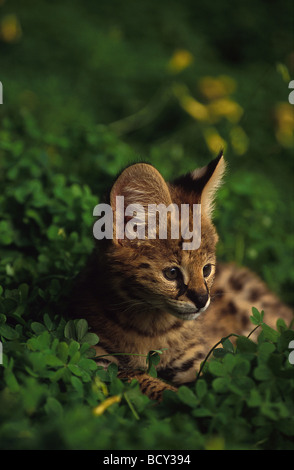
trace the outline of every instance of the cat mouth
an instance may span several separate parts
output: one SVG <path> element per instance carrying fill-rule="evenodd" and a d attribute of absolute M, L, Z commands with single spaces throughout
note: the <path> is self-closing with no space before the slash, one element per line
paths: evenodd
<path fill-rule="evenodd" d="M 210 304 L 210 297 L 204 307 L 200 308 L 197 308 L 196 306 L 189 303 L 178 301 L 169 301 L 168 304 L 168 309 L 169 313 L 170 313 L 178 318 L 185 320 L 193 320 L 197 318 L 204 312 L 205 312 Z"/>
<path fill-rule="evenodd" d="M 174 310 L 173 311 L 169 310 L 169 314 L 170 313 L 174 316 L 180 319 L 185 320 L 194 320 L 200 316 L 201 314 L 201 312 L 196 311 L 193 313 L 188 313 L 178 312 Z"/>

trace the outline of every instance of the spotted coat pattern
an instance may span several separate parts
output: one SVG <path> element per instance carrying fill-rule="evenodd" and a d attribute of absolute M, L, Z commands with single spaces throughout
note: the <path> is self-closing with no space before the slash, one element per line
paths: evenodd
<path fill-rule="evenodd" d="M 164 389 L 176 390 L 177 385 L 191 382 L 195 379 L 201 363 L 213 345 L 229 333 L 248 334 L 253 329 L 249 318 L 252 306 L 265 311 L 265 321 L 274 328 L 277 318 L 284 318 L 288 324 L 292 318 L 292 311 L 280 301 L 253 272 L 232 264 L 218 265 L 215 254 L 218 237 L 212 219 L 214 199 L 225 170 L 224 158 L 220 155 L 205 167 L 179 178 L 172 183 L 166 183 L 157 170 L 150 165 L 141 163 L 133 165 L 124 170 L 113 185 L 109 200 L 116 217 L 116 195 L 124 195 L 125 205 L 130 203 L 151 204 L 189 204 L 192 211 L 193 204 L 201 204 L 201 244 L 198 250 L 183 251 L 182 247 L 183 239 L 136 239 L 132 240 L 116 238 L 114 224 L 114 238 L 110 240 L 101 240 L 94 249 L 85 269 L 78 278 L 71 299 L 70 314 L 76 317 L 87 319 L 91 328 L 101 339 L 96 347 L 97 361 L 106 368 L 111 361 L 119 366 L 119 376 L 128 380 L 137 379 L 143 392 L 153 399 L 160 400 Z M 159 378 L 151 378 L 146 371 L 146 356 L 150 350 L 164 349 L 157 370 Z"/>

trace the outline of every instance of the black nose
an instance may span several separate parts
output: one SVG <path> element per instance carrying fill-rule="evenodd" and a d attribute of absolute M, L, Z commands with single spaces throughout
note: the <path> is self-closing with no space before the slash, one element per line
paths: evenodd
<path fill-rule="evenodd" d="M 197 308 L 199 309 L 203 308 L 206 304 L 208 300 L 209 297 L 208 292 L 202 293 L 198 293 L 194 290 L 190 289 L 188 289 L 186 294 L 189 299 L 194 302 Z"/>

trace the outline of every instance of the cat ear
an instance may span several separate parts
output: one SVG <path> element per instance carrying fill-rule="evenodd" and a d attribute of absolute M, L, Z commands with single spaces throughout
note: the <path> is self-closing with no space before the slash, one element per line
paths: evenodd
<path fill-rule="evenodd" d="M 115 209 L 116 196 L 124 196 L 125 201 L 125 205 L 134 204 L 140 204 L 146 208 L 149 204 L 163 204 L 168 205 L 172 202 L 168 187 L 165 181 L 159 172 L 151 165 L 144 163 L 139 163 L 130 166 L 124 170 L 113 185 L 110 195 L 110 203 L 113 209 Z"/>
<path fill-rule="evenodd" d="M 202 209 L 210 218 L 213 211 L 214 205 L 214 201 L 216 193 L 218 189 L 222 184 L 223 178 L 225 172 L 226 164 L 225 162 L 222 151 L 217 158 L 212 161 L 205 167 L 198 169 L 194 170 L 191 174 L 193 180 L 202 186 L 201 197 L 201 203 Z"/>
<path fill-rule="evenodd" d="M 114 213 L 115 219 L 123 217 L 124 219 L 120 219 L 125 227 L 131 217 L 127 215 L 125 211 L 127 207 L 131 208 L 131 213 L 134 209 L 136 212 L 136 225 L 140 226 L 141 221 L 143 226 L 146 222 L 145 217 L 147 213 L 149 204 L 163 204 L 168 207 L 172 202 L 168 187 L 165 181 L 158 171 L 151 165 L 143 163 L 139 163 L 130 166 L 123 171 L 114 184 L 110 193 L 110 203 Z M 118 239 L 118 243 L 123 244 L 121 239 L 116 232 L 116 224 L 113 225 L 115 230 L 114 239 Z M 140 205 L 144 210 L 140 213 L 140 206 L 137 210 L 137 205 Z M 124 215 L 121 215 L 122 211 Z"/>
<path fill-rule="evenodd" d="M 226 166 L 222 150 L 219 155 L 206 166 L 195 170 L 188 174 L 174 181 L 175 186 L 181 186 L 182 190 L 187 193 L 191 193 L 195 195 L 195 201 L 200 202 L 202 211 L 209 217 L 211 217 L 214 206 L 214 199 L 218 188 L 221 186 Z"/>

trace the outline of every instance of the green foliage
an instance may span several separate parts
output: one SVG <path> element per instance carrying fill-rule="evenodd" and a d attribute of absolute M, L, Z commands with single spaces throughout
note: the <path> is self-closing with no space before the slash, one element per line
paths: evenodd
<path fill-rule="evenodd" d="M 33 448 L 48 449 L 200 449 L 216 448 L 231 449 L 237 448 L 252 449 L 293 449 L 294 368 L 289 361 L 289 342 L 294 339 L 294 332 L 280 322 L 277 331 L 262 322 L 261 314 L 255 310 L 252 318 L 261 330 L 256 344 L 245 336 L 238 337 L 234 346 L 228 338 L 221 340 L 222 348 L 214 347 L 212 357 L 204 361 L 203 371 L 190 386 L 180 386 L 178 393 L 166 391 L 162 403 L 156 406 L 146 397 L 142 395 L 135 380 L 130 384 L 123 382 L 117 378 L 117 366 L 113 364 L 105 371 L 93 360 L 91 345 L 99 339 L 89 332 L 86 320 L 66 321 L 58 316 L 45 314 L 41 322 L 29 321 L 24 325 L 17 323 L 13 327 L 5 328 L 5 314 L 1 315 L 0 336 L 4 346 L 3 363 L 1 369 L 0 432 L 2 448 L 27 449 Z M 161 351 L 151 351 L 147 358 L 150 367 L 158 364 Z"/>

